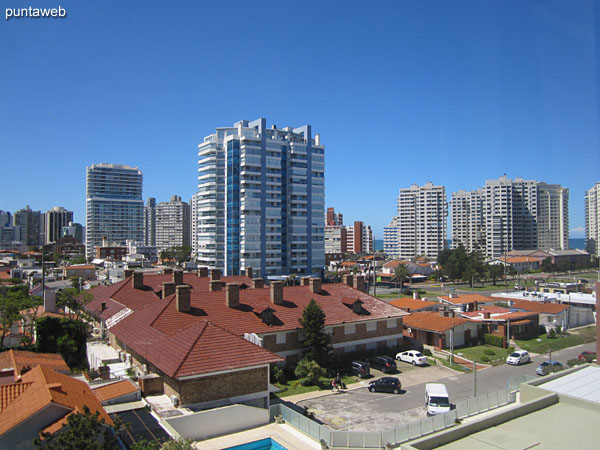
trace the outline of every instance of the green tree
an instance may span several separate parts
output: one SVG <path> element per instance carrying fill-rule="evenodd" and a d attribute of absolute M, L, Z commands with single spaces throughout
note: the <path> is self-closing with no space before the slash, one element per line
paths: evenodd
<path fill-rule="evenodd" d="M 400 281 L 400 287 L 402 291 L 404 287 L 404 280 L 409 278 L 410 277 L 410 273 L 406 264 L 400 264 L 394 269 L 394 273 L 393 280 L 397 282 Z"/>
<path fill-rule="evenodd" d="M 318 385 L 320 379 L 326 375 L 326 370 L 319 365 L 316 361 L 307 359 L 301 359 L 298 363 L 294 371 L 295 375 L 300 379 L 301 384 L 305 386 L 312 385 Z"/>
<path fill-rule="evenodd" d="M 185 439 L 181 438 L 176 440 L 170 440 L 166 442 L 162 445 L 161 450 L 194 450 L 193 443 L 192 439 Z"/>
<path fill-rule="evenodd" d="M 485 269 L 481 255 L 476 251 L 469 254 L 468 255 L 463 267 L 463 272 L 461 273 L 461 277 L 464 281 L 468 281 L 471 287 L 473 287 L 473 283 L 482 279 Z"/>
<path fill-rule="evenodd" d="M 152 441 L 142 440 L 136 442 L 129 447 L 129 450 L 159 450 L 161 447 L 160 443 L 156 441 Z"/>
<path fill-rule="evenodd" d="M 12 325 L 23 317 L 21 311 L 25 310 L 34 306 L 36 302 L 29 294 L 26 284 L 18 286 L 0 286 L 0 324 L 1 328 L 0 345 L 0 350 L 4 350 L 4 340 L 9 334 Z"/>
<path fill-rule="evenodd" d="M 461 244 L 457 248 L 453 250 L 449 257 L 444 266 L 444 270 L 450 279 L 454 282 L 460 279 L 465 271 L 466 264 L 468 259 L 468 255 L 465 247 Z"/>
<path fill-rule="evenodd" d="M 87 406 L 84 406 L 84 413 L 70 414 L 67 418 L 67 425 L 60 430 L 54 433 L 41 433 L 42 439 L 35 439 L 34 443 L 36 447 L 48 450 L 77 450 L 81 449 L 92 450 L 118 450 L 121 448 L 117 439 L 114 428 L 105 424 L 104 419 L 99 417 L 99 412 L 97 411 L 92 414 Z"/>
<path fill-rule="evenodd" d="M 36 321 L 36 348 L 38 352 L 47 353 L 59 353 L 64 358 L 66 363 L 72 368 L 84 368 L 87 366 L 86 349 L 86 339 L 87 335 L 86 324 L 82 321 L 69 318 L 59 318 L 46 316 L 41 318 Z"/>
<path fill-rule="evenodd" d="M 303 333 L 305 338 L 304 343 L 304 359 L 313 360 L 317 362 L 321 367 L 325 367 L 328 362 L 332 351 L 331 342 L 331 338 L 329 334 L 325 332 L 325 314 L 319 304 L 312 298 L 303 311 L 302 317 L 298 319 L 300 324 L 303 328 Z"/>
<path fill-rule="evenodd" d="M 551 273 L 553 272 L 553 268 L 552 259 L 549 257 L 548 257 L 543 260 L 542 259 L 541 267 L 542 271 L 547 273 Z"/>
<path fill-rule="evenodd" d="M 494 287 L 496 284 L 496 280 L 502 278 L 502 277 L 504 273 L 504 268 L 502 265 L 498 264 L 488 264 L 487 267 L 487 273 L 488 277 L 492 279 Z"/>

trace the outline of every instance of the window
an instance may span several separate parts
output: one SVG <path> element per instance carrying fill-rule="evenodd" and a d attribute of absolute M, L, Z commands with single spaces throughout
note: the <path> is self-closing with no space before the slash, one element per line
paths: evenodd
<path fill-rule="evenodd" d="M 285 344 L 286 342 L 286 333 L 284 332 L 280 333 L 277 333 L 276 336 L 276 343 L 279 344 Z"/>
<path fill-rule="evenodd" d="M 377 329 L 377 322 L 367 322 L 366 325 L 366 331 L 376 331 Z"/>
<path fill-rule="evenodd" d="M 347 353 L 355 352 L 356 350 L 356 346 L 352 345 L 350 346 L 348 346 L 344 347 L 344 352 Z"/>
<path fill-rule="evenodd" d="M 355 334 L 356 332 L 356 325 L 354 324 L 345 324 L 344 327 L 344 333 L 347 334 Z"/>
<path fill-rule="evenodd" d="M 387 322 L 387 328 L 396 328 L 397 326 L 397 319 L 388 319 Z"/>

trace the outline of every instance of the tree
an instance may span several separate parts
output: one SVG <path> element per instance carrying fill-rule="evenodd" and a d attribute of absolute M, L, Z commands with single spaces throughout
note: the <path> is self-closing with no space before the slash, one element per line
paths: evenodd
<path fill-rule="evenodd" d="M 185 439 L 181 438 L 183 439 L 171 440 L 167 441 L 162 445 L 161 450 L 194 450 L 193 443 L 192 439 Z"/>
<path fill-rule="evenodd" d="M 488 264 L 487 267 L 487 272 L 488 276 L 492 279 L 494 287 L 496 284 L 497 279 L 502 278 L 502 277 L 504 273 L 504 268 L 502 265 L 498 264 Z"/>
<path fill-rule="evenodd" d="M 403 284 L 405 279 L 409 278 L 410 277 L 410 273 L 406 264 L 399 264 L 394 270 L 394 275 L 393 280 L 397 282 L 400 281 L 401 289 L 402 290 L 404 286 Z"/>
<path fill-rule="evenodd" d="M 318 385 L 320 379 L 326 375 L 326 370 L 319 365 L 316 361 L 307 359 L 301 359 L 297 365 L 294 372 L 296 376 L 300 379 L 301 384 L 305 386 L 310 385 Z"/>
<path fill-rule="evenodd" d="M 4 350 L 4 339 L 9 335 L 12 325 L 16 322 L 22 319 L 21 311 L 31 308 L 35 303 L 29 295 L 26 284 L 19 286 L 14 286 L 6 287 L 0 286 L 0 325 L 1 329 L 0 344 L 0 350 Z"/>
<path fill-rule="evenodd" d="M 468 259 L 468 255 L 465 248 L 462 244 L 452 251 L 444 267 L 445 272 L 448 276 L 453 282 L 461 278 L 465 270 L 466 263 Z"/>
<path fill-rule="evenodd" d="M 105 424 L 104 419 L 99 419 L 99 412 L 97 411 L 92 414 L 87 406 L 84 406 L 84 412 L 67 415 L 67 425 L 54 433 L 41 433 L 42 439 L 35 439 L 34 443 L 38 448 L 42 448 L 46 450 L 76 450 L 80 449 L 93 450 L 118 450 L 121 448 L 117 439 L 114 428 Z"/>
<path fill-rule="evenodd" d="M 47 353 L 60 353 L 69 367 L 74 368 L 81 368 L 86 367 L 87 363 L 86 352 L 86 339 L 87 335 L 86 324 L 82 321 L 69 318 L 59 318 L 46 316 L 41 318 L 36 321 L 36 335 L 37 337 L 36 348 L 38 352 Z"/>
<path fill-rule="evenodd" d="M 439 252 L 438 256 L 437 261 L 440 266 L 444 266 L 447 262 L 453 251 L 449 249 L 446 248 Z"/>
<path fill-rule="evenodd" d="M 542 259 L 541 267 L 542 271 L 548 273 L 549 273 L 553 272 L 553 268 L 552 259 L 549 257 L 548 257 L 543 260 Z"/>
<path fill-rule="evenodd" d="M 314 360 L 322 367 L 327 365 L 332 350 L 331 343 L 331 338 L 329 334 L 325 332 L 324 323 L 325 325 L 325 314 L 319 304 L 312 298 L 309 303 L 305 308 L 299 322 L 303 329 L 303 333 L 305 338 L 304 343 L 304 359 Z"/>
<path fill-rule="evenodd" d="M 471 287 L 473 287 L 473 281 L 480 281 L 483 276 L 485 269 L 483 264 L 483 260 L 479 252 L 474 251 L 468 255 L 464 264 L 463 271 L 461 274 L 461 279 L 468 281 Z"/>

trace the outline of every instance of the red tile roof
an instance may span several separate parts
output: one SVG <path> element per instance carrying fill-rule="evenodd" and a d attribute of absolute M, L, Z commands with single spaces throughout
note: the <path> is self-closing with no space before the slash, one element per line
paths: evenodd
<path fill-rule="evenodd" d="M 514 300 L 512 306 L 515 308 L 533 312 L 549 314 L 559 314 L 564 311 L 570 308 L 570 306 L 563 304 L 547 303 L 531 301 L 523 300 Z"/>
<path fill-rule="evenodd" d="M 388 262 L 383 265 L 384 268 L 389 268 L 394 269 L 397 267 L 401 264 L 407 265 L 411 262 L 407 261 L 401 260 L 393 260 Z"/>
<path fill-rule="evenodd" d="M 128 394 L 133 393 L 140 389 L 127 379 L 124 380 L 120 381 L 101 386 L 94 389 L 93 388 L 93 392 L 97 397 L 100 402 L 106 401 L 123 396 Z"/>
<path fill-rule="evenodd" d="M 402 309 L 406 309 L 412 311 L 418 311 L 418 310 L 440 305 L 439 303 L 415 299 L 407 298 L 401 298 L 390 301 L 389 304 L 397 307 Z"/>
<path fill-rule="evenodd" d="M 439 312 L 415 312 L 404 318 L 403 322 L 406 327 L 421 329 L 441 333 L 445 332 L 455 327 L 472 321 L 467 319 L 456 317 L 455 318 L 442 316 Z"/>
<path fill-rule="evenodd" d="M 60 354 L 46 353 L 38 353 L 26 351 L 14 350 L 13 349 L 0 353 L 0 371 L 14 369 L 15 378 L 22 373 L 23 370 L 28 370 L 40 365 L 44 367 L 53 369 L 61 372 L 70 373 L 70 369 Z"/>
<path fill-rule="evenodd" d="M 479 303 L 492 302 L 497 300 L 478 294 L 461 294 L 456 297 L 444 296 L 439 296 L 438 298 L 448 303 L 457 304 L 465 304 L 477 302 Z"/>
<path fill-rule="evenodd" d="M 112 424 L 113 422 L 87 384 L 71 377 L 41 366 L 37 366 L 22 376 L 22 382 L 0 387 L 0 395 L 3 399 L 3 407 L 0 413 L 0 436 L 42 410 L 52 403 L 63 406 L 72 411 L 76 409 L 83 412 L 83 408 L 86 404 L 91 412 L 99 411 L 100 417 L 108 424 Z M 15 384 L 26 384 L 26 388 L 15 387 Z M 10 395 L 4 394 L 12 390 Z M 57 421 L 62 422 L 62 418 Z"/>

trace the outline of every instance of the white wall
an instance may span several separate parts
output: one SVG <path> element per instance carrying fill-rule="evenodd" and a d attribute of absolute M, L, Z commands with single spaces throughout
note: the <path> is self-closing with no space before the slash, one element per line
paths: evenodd
<path fill-rule="evenodd" d="M 214 437 L 233 433 L 268 424 L 269 422 L 269 411 L 266 409 L 253 407 L 242 405 L 234 405 L 198 412 L 193 414 L 164 419 L 171 429 L 178 433 L 181 437 L 196 440 L 202 440 Z"/>

